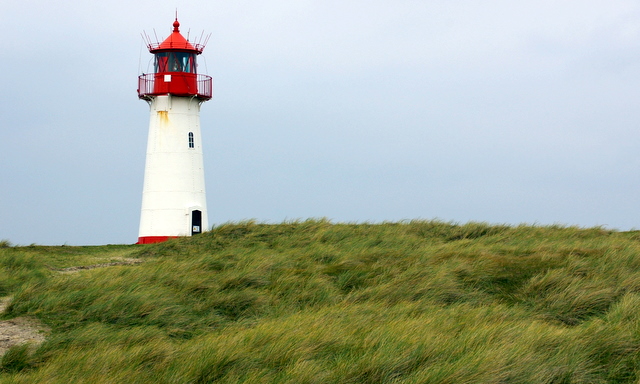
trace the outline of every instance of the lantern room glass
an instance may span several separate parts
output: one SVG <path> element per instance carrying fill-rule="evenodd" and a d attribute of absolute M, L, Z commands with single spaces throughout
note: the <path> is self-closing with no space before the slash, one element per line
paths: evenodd
<path fill-rule="evenodd" d="M 161 52 L 155 54 L 155 73 L 175 72 L 192 73 L 196 74 L 196 56 L 194 53 L 180 52 Z"/>

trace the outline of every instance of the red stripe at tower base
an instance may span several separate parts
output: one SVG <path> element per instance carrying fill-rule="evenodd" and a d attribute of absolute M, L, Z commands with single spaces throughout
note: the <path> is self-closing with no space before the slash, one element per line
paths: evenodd
<path fill-rule="evenodd" d="M 176 238 L 179 236 L 147 236 L 143 237 L 138 237 L 138 242 L 135 244 L 150 244 L 164 242 L 170 239 Z"/>

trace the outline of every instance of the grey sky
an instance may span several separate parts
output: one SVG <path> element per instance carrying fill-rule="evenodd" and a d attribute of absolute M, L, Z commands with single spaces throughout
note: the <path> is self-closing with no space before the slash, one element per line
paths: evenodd
<path fill-rule="evenodd" d="M 136 242 L 137 237 L 149 109 L 135 94 L 138 71 L 149 72 L 151 56 L 141 43 L 140 32 L 168 36 L 177 6 L 183 34 L 212 33 L 198 70 L 214 77 L 214 99 L 204 104 L 201 112 L 210 221 L 215 224 L 252 218 L 269 222 L 322 216 L 338 221 L 372 221 L 438 218 L 444 220 L 605 226 L 624 230 L 640 227 L 639 177 L 640 161 L 640 3 L 633 1 L 312 1 L 196 1 L 160 4 L 154 1 L 85 2 L 28 0 L 0 4 L 3 23 L 0 62 L 3 75 L 0 109 L 0 238 L 19 244 L 95 244 Z"/>

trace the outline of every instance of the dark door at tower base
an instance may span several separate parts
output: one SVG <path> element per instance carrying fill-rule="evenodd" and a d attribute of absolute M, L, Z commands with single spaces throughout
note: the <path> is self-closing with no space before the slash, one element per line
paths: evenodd
<path fill-rule="evenodd" d="M 200 210 L 193 210 L 191 215 L 192 219 L 192 227 L 191 234 L 194 235 L 202 233 L 202 215 Z"/>

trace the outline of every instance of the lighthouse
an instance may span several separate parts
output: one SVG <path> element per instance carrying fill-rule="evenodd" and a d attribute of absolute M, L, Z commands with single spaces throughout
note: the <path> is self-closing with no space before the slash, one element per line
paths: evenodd
<path fill-rule="evenodd" d="M 207 42 L 190 42 L 180 32 L 180 24 L 176 17 L 171 35 L 161 42 L 153 42 L 147 37 L 147 45 L 150 53 L 154 55 L 154 73 L 139 75 L 138 84 L 138 96 L 149 104 L 150 116 L 139 231 L 138 244 L 158 243 L 171 238 L 200 234 L 208 228 L 201 132 L 199 113 L 201 105 L 212 97 L 212 77 L 197 72 L 197 56 L 201 54 Z"/>

